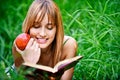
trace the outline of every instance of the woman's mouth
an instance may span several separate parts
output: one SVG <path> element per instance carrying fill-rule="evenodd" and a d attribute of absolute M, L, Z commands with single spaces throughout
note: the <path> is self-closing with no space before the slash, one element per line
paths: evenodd
<path fill-rule="evenodd" d="M 46 43 L 48 39 L 40 38 L 38 38 L 37 41 L 39 44 L 45 44 Z"/>

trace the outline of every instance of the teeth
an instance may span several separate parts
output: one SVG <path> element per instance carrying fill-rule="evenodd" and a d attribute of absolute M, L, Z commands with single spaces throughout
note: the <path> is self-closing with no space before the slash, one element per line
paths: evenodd
<path fill-rule="evenodd" d="M 44 44 L 47 42 L 47 39 L 43 39 L 39 38 L 37 41 L 39 42 L 37 43 Z"/>

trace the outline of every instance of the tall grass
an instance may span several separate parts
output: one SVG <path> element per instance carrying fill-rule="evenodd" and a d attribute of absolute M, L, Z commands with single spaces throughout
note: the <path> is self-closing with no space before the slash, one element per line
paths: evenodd
<path fill-rule="evenodd" d="M 56 4 L 57 3 L 60 8 L 63 19 L 65 34 L 68 35 L 72 36 L 77 40 L 78 44 L 78 48 L 77 55 L 81 55 L 84 56 L 82 60 L 75 66 L 74 77 L 73 75 L 73 80 L 119 80 L 120 78 L 120 54 L 119 56 L 120 50 L 120 1 L 118 0 L 69 0 L 55 0 Z M 1 10 L 4 14 L 0 13 L 2 15 L 0 21 L 0 76 L 1 74 L 0 79 L 4 80 L 7 79 L 18 79 L 18 76 L 20 80 L 22 79 L 22 77 L 18 75 L 10 68 L 11 70 L 10 69 L 11 78 L 8 77 L 4 72 L 7 67 L 12 65 L 13 63 L 13 59 L 11 49 L 12 44 L 16 36 L 20 33 L 21 33 L 21 26 L 29 5 L 32 1 L 33 0 L 28 0 L 24 1 L 24 0 L 19 1 L 13 0 L 15 1 L 7 0 L 9 1 L 4 1 L 1 3 Z"/>

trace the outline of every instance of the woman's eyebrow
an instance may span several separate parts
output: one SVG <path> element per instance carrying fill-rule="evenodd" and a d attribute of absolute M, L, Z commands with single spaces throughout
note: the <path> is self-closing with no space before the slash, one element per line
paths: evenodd
<path fill-rule="evenodd" d="M 40 22 L 34 22 L 34 24 L 40 24 Z"/>
<path fill-rule="evenodd" d="M 34 25 L 40 25 L 42 23 L 38 22 L 34 22 Z"/>

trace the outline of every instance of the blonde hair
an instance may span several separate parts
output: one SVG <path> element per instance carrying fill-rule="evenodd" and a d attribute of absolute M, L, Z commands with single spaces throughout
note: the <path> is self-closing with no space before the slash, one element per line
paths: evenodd
<path fill-rule="evenodd" d="M 34 0 L 29 9 L 25 19 L 23 23 L 23 29 L 22 27 L 23 32 L 28 33 L 29 33 L 29 30 L 33 25 L 37 16 L 40 11 L 42 12 L 39 19 L 41 21 L 46 13 L 48 14 L 48 20 L 50 17 L 50 19 L 54 24 L 56 27 L 56 33 L 55 38 L 52 44 L 52 53 L 54 53 L 53 59 L 54 61 L 54 66 L 59 60 L 60 62 L 62 47 L 63 47 L 63 43 L 64 33 L 62 20 L 59 8 L 58 7 L 52 0 Z"/>

